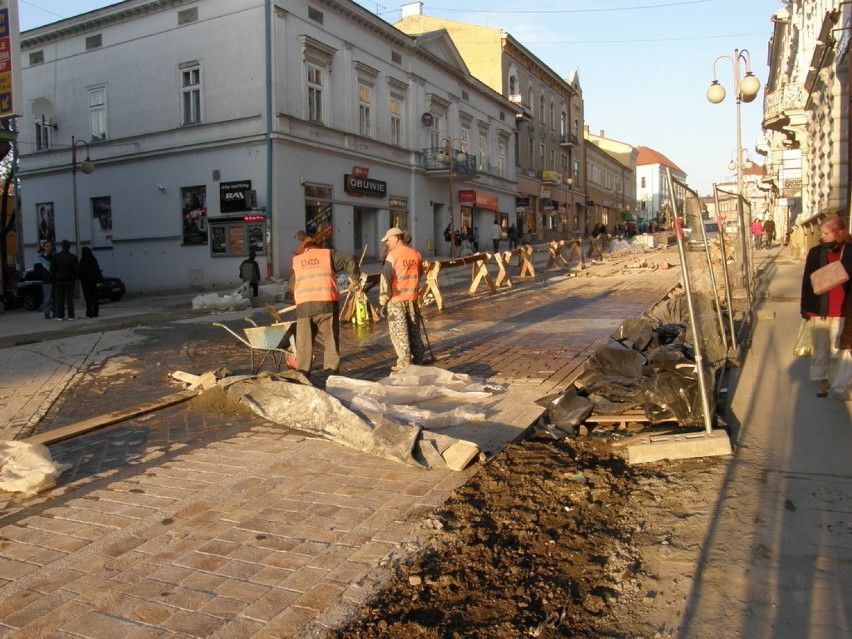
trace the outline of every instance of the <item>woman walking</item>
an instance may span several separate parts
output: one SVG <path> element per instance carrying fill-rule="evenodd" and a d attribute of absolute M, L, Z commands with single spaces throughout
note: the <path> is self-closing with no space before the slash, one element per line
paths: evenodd
<path fill-rule="evenodd" d="M 834 262 L 841 261 L 848 273 L 852 276 L 852 246 L 850 246 L 850 236 L 844 221 L 839 217 L 834 215 L 824 219 L 820 225 L 820 241 L 807 254 L 802 284 L 801 303 L 801 316 L 810 322 L 812 337 L 812 351 L 810 367 L 810 379 L 819 383 L 817 397 L 827 397 L 834 366 L 839 354 L 837 347 L 839 331 L 850 286 L 849 281 L 820 295 L 815 294 L 811 281 L 811 274 L 818 269 Z"/>
<path fill-rule="evenodd" d="M 81 283 L 82 291 L 86 306 L 86 318 L 92 318 L 98 317 L 99 311 L 97 288 L 97 283 L 103 280 L 102 273 L 99 264 L 90 247 L 83 247 L 81 251 L 81 257 L 78 267 L 78 277 Z"/>

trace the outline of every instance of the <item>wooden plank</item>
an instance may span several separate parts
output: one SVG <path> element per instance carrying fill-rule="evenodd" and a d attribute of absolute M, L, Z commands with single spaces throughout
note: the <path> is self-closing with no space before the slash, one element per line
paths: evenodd
<path fill-rule="evenodd" d="M 49 445 L 105 427 L 174 405 L 184 402 L 197 396 L 199 392 L 185 390 L 154 401 L 141 404 L 134 407 L 118 411 L 114 411 L 101 416 L 75 423 L 24 439 L 25 443 Z"/>

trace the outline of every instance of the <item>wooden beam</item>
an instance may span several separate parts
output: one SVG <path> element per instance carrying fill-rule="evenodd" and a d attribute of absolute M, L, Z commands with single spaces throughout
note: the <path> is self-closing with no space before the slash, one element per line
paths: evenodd
<path fill-rule="evenodd" d="M 199 392 L 185 390 L 154 401 L 141 404 L 134 407 L 118 411 L 114 411 L 101 416 L 75 423 L 23 439 L 25 443 L 49 445 L 105 427 L 174 405 L 184 402 L 197 396 Z"/>

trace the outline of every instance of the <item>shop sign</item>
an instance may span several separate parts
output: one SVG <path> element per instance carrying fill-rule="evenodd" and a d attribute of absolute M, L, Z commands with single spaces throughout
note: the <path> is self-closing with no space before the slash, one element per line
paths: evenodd
<path fill-rule="evenodd" d="M 516 197 L 516 208 L 526 208 L 530 206 L 530 197 Z"/>
<path fill-rule="evenodd" d="M 471 205 L 477 208 L 494 211 L 499 211 L 499 205 L 497 196 L 472 190 L 461 190 L 459 193 L 459 203 L 464 204 Z"/>
<path fill-rule="evenodd" d="M 237 182 L 224 182 L 220 183 L 220 210 L 223 213 L 236 212 L 252 210 L 246 194 L 251 190 L 251 179 Z"/>
<path fill-rule="evenodd" d="M 551 191 L 548 189 L 541 189 L 539 193 L 539 197 L 543 199 L 550 199 L 551 195 Z"/>
<path fill-rule="evenodd" d="M 384 198 L 387 194 L 387 182 L 364 177 L 360 177 L 354 174 L 344 174 L 344 189 L 347 193 Z"/>

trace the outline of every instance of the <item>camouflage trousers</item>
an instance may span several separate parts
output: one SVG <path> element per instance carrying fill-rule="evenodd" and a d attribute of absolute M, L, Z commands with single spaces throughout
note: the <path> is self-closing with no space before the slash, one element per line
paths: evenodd
<path fill-rule="evenodd" d="M 422 364 L 425 360 L 425 350 L 420 331 L 417 302 L 391 300 L 387 306 L 388 332 L 397 356 L 397 365 L 405 366 L 411 363 Z"/>

